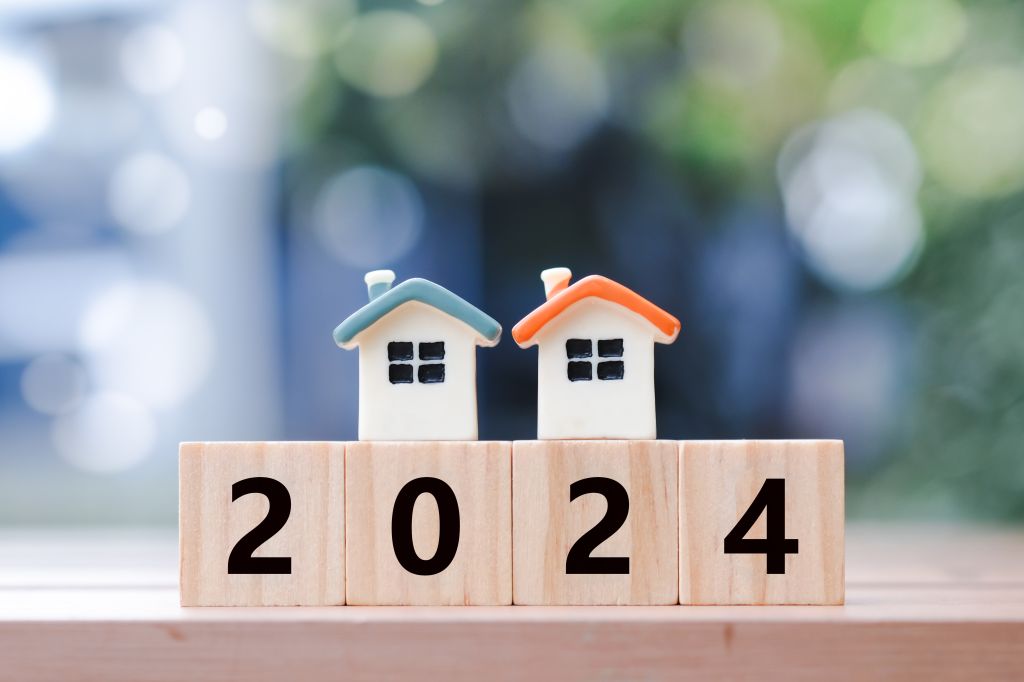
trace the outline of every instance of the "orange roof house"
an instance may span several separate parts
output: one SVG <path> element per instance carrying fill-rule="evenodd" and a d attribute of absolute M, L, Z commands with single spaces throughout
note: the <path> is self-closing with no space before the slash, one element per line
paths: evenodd
<path fill-rule="evenodd" d="M 538 439 L 603 438 L 656 439 L 653 343 L 673 343 L 681 329 L 676 318 L 628 288 L 602 276 L 592 275 L 570 285 L 571 273 L 567 268 L 553 268 L 541 273 L 548 300 L 513 327 L 512 336 L 520 347 L 538 346 Z"/>

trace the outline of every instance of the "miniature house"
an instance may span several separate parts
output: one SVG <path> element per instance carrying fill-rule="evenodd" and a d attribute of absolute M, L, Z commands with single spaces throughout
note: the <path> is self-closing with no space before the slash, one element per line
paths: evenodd
<path fill-rule="evenodd" d="M 495 346 L 499 341 L 501 328 L 497 321 L 446 289 L 424 279 L 412 278 L 392 288 L 395 275 L 389 270 L 369 272 L 365 278 L 369 292 L 369 303 L 351 315 L 334 330 L 334 341 L 345 350 L 359 347 L 359 440 L 475 440 L 478 436 L 475 366 L 476 346 Z"/>
<path fill-rule="evenodd" d="M 553 268 L 540 273 L 548 300 L 522 320 L 512 330 L 513 337 L 520 347 L 538 346 L 538 439 L 656 439 L 653 343 L 673 343 L 681 326 L 677 319 L 627 288 L 602 276 L 588 276 L 569 286 L 571 272 L 565 268 Z"/>

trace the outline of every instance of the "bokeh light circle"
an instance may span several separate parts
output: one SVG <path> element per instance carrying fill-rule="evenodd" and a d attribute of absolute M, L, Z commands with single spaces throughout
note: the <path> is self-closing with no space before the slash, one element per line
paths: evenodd
<path fill-rule="evenodd" d="M 438 43 L 433 31 L 427 23 L 410 13 L 390 10 L 380 10 L 363 13 L 345 30 L 335 55 L 335 62 L 338 72 L 348 84 L 368 94 L 380 97 L 395 97 L 409 94 L 421 86 L 434 71 L 438 57 Z"/>
<path fill-rule="evenodd" d="M 873 56 L 858 59 L 848 63 L 838 71 L 828 89 L 827 98 L 827 109 L 831 112 L 840 113 L 844 111 L 866 108 L 883 112 L 899 120 L 913 120 L 917 114 L 923 89 L 923 85 L 913 68 Z"/>
<path fill-rule="evenodd" d="M 36 358 L 27 365 L 21 376 L 21 391 L 26 403 L 35 410 L 43 414 L 56 415 L 66 413 L 79 405 L 85 393 L 87 385 L 87 378 L 83 367 L 71 357 L 61 354 L 48 354 Z"/>
<path fill-rule="evenodd" d="M 839 289 L 872 290 L 889 285 L 904 275 L 916 260 L 923 244 L 924 232 L 916 195 L 922 177 L 915 149 L 904 129 L 892 119 L 880 113 L 865 110 L 847 113 L 800 130 L 790 137 L 779 156 L 778 171 L 790 230 L 799 243 L 809 267 L 825 281 Z"/>
<path fill-rule="evenodd" d="M 507 88 L 507 98 L 512 120 L 518 132 L 531 142 L 542 148 L 554 151 L 568 150 L 585 138 L 604 118 L 608 112 L 610 94 L 604 73 L 593 57 L 582 50 L 559 47 L 543 47 L 527 57 L 516 69 Z"/>
<path fill-rule="evenodd" d="M 910 378 L 908 356 L 913 350 L 897 311 L 863 300 L 825 309 L 812 309 L 796 329 L 791 356 L 785 410 L 791 429 L 808 437 L 842 438 L 845 442 L 848 466 L 854 471 L 868 468 L 891 448 L 899 429 L 900 406 L 906 398 Z"/>
<path fill-rule="evenodd" d="M 126 395 L 113 392 L 101 392 L 87 398 L 77 410 L 56 418 L 52 426 L 52 440 L 59 455 L 70 464 L 81 470 L 99 474 L 108 474 L 128 470 L 139 464 L 152 452 L 156 437 L 156 423 L 150 411 L 138 401 Z"/>
<path fill-rule="evenodd" d="M 121 47 L 120 59 L 121 69 L 125 79 L 132 88 L 141 93 L 150 95 L 163 93 L 172 89 L 181 79 L 185 65 L 185 51 L 178 35 L 168 27 L 160 24 L 148 24 L 135 29 L 125 38 Z"/>
<path fill-rule="evenodd" d="M 115 170 L 108 189 L 108 198 L 111 213 L 122 226 L 133 233 L 152 234 L 163 232 L 177 225 L 188 210 L 191 199 L 191 189 L 187 175 L 177 163 L 162 154 L 151 152 L 142 152 L 127 158 Z"/>
<path fill-rule="evenodd" d="M 1024 69 L 1015 66 L 987 65 L 973 67 L 954 73 L 937 86 L 925 104 L 921 129 L 922 151 L 927 168 L 936 179 L 951 190 L 964 196 L 978 198 L 1006 195 L 1024 188 Z"/>
<path fill-rule="evenodd" d="M 328 180 L 320 190 L 314 202 L 312 214 L 313 229 L 323 245 L 341 262 L 360 268 L 372 267 L 391 262 L 405 255 L 417 242 L 423 229 L 424 211 L 421 197 L 415 185 L 402 175 L 378 167 L 358 167 L 346 171 Z"/>
<path fill-rule="evenodd" d="M 254 31 L 268 44 L 283 54 L 300 59 L 313 59 L 333 49 L 339 33 L 357 12 L 355 0 L 253 0 L 248 4 L 247 17 Z"/>
<path fill-rule="evenodd" d="M 963 10 L 957 0 L 872 0 L 865 11 L 862 26 L 862 34 L 866 42 L 879 54 L 893 61 L 910 65 L 932 64 L 948 57 L 960 46 L 966 34 L 967 22 Z"/>
<path fill-rule="evenodd" d="M 37 60 L 30 59 L 29 55 L 9 51 L 0 46 L 0 154 L 7 154 L 21 150 L 36 141 L 49 127 L 54 116 L 56 98 L 49 79 Z"/>
<path fill-rule="evenodd" d="M 96 383 L 102 388 L 131 396 L 152 409 L 167 409 L 179 405 L 203 384 L 212 365 L 213 349 L 213 332 L 208 317 L 197 301 L 185 291 L 171 285 L 155 282 L 125 282 L 102 293 L 87 307 L 79 329 L 79 340 Z"/>
<path fill-rule="evenodd" d="M 199 110 L 196 114 L 193 122 L 196 133 L 201 138 L 212 141 L 222 138 L 227 131 L 228 127 L 228 120 L 226 115 L 222 109 L 212 106 L 207 106 Z"/>
<path fill-rule="evenodd" d="M 755 86 L 766 79 L 778 67 L 783 51 L 783 30 L 776 12 L 765 3 L 751 0 L 717 0 L 700 4 L 686 24 L 682 37 L 682 45 L 695 73 L 715 83 L 737 89 Z"/>

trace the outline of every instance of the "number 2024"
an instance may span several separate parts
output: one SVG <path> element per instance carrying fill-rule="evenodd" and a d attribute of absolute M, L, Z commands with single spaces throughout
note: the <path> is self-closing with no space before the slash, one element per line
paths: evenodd
<path fill-rule="evenodd" d="M 461 525 L 458 501 L 451 487 L 442 480 L 431 477 L 420 477 L 406 483 L 396 497 L 392 511 L 391 534 L 395 556 L 404 569 L 418 576 L 435 575 L 445 570 L 455 558 L 458 549 Z M 798 553 L 798 539 L 785 538 L 785 479 L 766 479 L 751 504 L 724 539 L 723 550 L 725 554 L 765 554 L 768 574 L 785 574 L 785 555 Z M 593 557 L 593 551 L 622 527 L 629 515 L 629 492 L 617 481 L 604 477 L 588 477 L 572 483 L 569 490 L 570 503 L 583 495 L 598 494 L 605 498 L 608 508 L 601 520 L 577 540 L 566 554 L 565 574 L 629 574 L 630 557 Z M 232 484 L 232 502 L 248 494 L 262 494 L 269 502 L 268 512 L 264 519 L 237 542 L 229 554 L 228 574 L 291 574 L 291 557 L 253 557 L 253 553 L 285 526 L 291 511 L 291 497 L 286 487 L 277 480 L 267 477 L 251 477 Z M 432 496 L 438 508 L 440 523 L 437 547 L 432 557 L 422 559 L 415 551 L 412 534 L 412 514 L 418 498 L 425 494 Z M 746 538 L 747 534 L 762 514 L 766 515 L 766 538 Z"/>

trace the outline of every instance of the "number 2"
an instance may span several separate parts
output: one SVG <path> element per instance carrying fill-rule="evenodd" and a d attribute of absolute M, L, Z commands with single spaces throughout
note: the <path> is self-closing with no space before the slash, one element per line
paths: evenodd
<path fill-rule="evenodd" d="M 229 555 L 228 562 L 228 574 L 291 574 L 291 557 L 253 557 L 252 554 L 263 544 L 283 528 L 290 516 L 291 504 L 290 494 L 285 486 L 277 480 L 266 477 L 251 477 L 232 484 L 232 503 L 243 496 L 256 493 L 264 495 L 270 503 L 266 517 L 236 543 Z"/>
<path fill-rule="evenodd" d="M 766 554 L 767 574 L 785 574 L 785 555 L 798 553 L 798 540 L 785 538 L 785 479 L 766 479 L 753 501 L 734 527 L 724 538 L 724 553 L 729 554 Z M 766 537 L 762 539 L 749 539 L 745 537 L 762 513 L 766 513 Z"/>
<path fill-rule="evenodd" d="M 603 518 L 592 528 L 581 536 L 569 550 L 566 560 L 566 574 L 629 574 L 629 557 L 594 557 L 590 554 L 602 543 L 613 535 L 627 519 L 629 510 L 629 499 L 627 490 L 618 482 L 612 479 L 603 477 L 591 477 L 574 482 L 570 486 L 570 502 L 585 494 L 596 493 L 604 496 L 607 501 L 607 510 Z"/>

